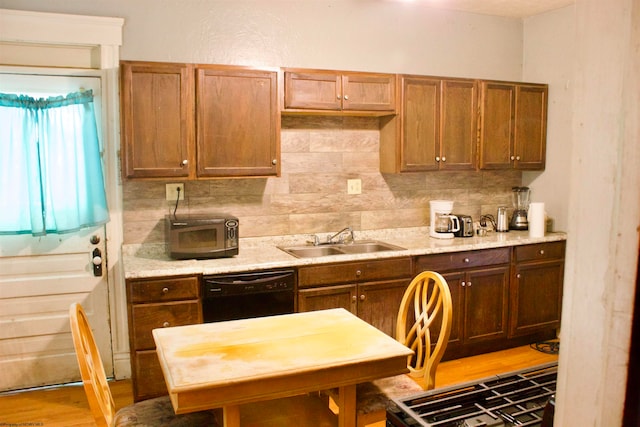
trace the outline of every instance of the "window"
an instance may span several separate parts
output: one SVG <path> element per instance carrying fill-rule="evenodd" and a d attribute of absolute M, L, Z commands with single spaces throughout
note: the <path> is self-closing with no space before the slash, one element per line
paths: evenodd
<path fill-rule="evenodd" d="M 41 235 L 49 233 L 63 233 L 106 223 L 109 218 L 106 199 L 99 141 L 91 89 L 62 96 L 37 99 L 28 95 L 0 94 L 0 234 L 26 234 Z"/>

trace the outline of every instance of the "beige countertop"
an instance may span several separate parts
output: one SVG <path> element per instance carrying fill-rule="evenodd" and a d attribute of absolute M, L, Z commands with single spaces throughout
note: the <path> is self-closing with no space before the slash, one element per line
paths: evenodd
<path fill-rule="evenodd" d="M 512 231 L 505 233 L 490 232 L 483 237 L 444 239 L 430 238 L 427 227 L 368 231 L 355 231 L 356 240 L 374 239 L 405 248 L 405 250 L 360 254 L 337 255 L 309 258 L 297 258 L 279 249 L 278 246 L 287 246 L 302 245 L 309 239 L 309 235 L 295 235 L 253 238 L 240 238 L 239 255 L 234 257 L 206 260 L 171 260 L 166 253 L 164 244 L 147 244 L 123 245 L 123 260 L 126 279 L 179 275 L 217 274 L 292 267 L 339 262 L 412 256 L 483 249 L 514 246 L 527 244 L 566 240 L 566 234 L 562 232 L 547 233 L 544 237 L 530 238 L 528 231 Z"/>

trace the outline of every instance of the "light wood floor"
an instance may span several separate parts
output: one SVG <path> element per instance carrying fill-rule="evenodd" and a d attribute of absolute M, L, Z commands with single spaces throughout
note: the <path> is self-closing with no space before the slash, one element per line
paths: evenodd
<path fill-rule="evenodd" d="M 0 394 L 0 425 L 23 425 L 57 427 L 94 426 L 82 385 L 76 384 L 65 386 Z M 525 346 L 509 350 L 440 363 L 436 380 L 438 388 L 445 386 L 487 377 L 499 373 L 522 369 L 528 367 L 557 360 L 557 355 L 548 355 Z M 111 388 L 117 409 L 132 403 L 131 381 L 126 380 L 111 382 Z M 384 427 L 384 422 L 369 425 L 371 427 Z"/>

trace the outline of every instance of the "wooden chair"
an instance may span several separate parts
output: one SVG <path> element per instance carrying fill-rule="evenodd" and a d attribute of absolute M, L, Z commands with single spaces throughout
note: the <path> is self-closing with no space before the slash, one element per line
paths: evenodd
<path fill-rule="evenodd" d="M 396 339 L 416 353 L 408 359 L 409 374 L 386 378 L 358 385 L 357 390 L 357 401 L 358 427 L 384 420 L 386 407 L 390 399 L 404 397 L 434 388 L 437 367 L 444 354 L 451 331 L 452 317 L 452 303 L 450 291 L 447 282 L 439 273 L 428 271 L 419 274 L 414 278 L 404 293 L 399 309 L 396 327 Z M 412 378 L 424 380 L 424 389 Z"/>
<path fill-rule="evenodd" d="M 101 427 L 159 426 L 178 427 L 218 427 L 222 426 L 221 409 L 180 415 L 175 414 L 168 395 L 135 403 L 116 412 L 113 398 L 107 380 L 103 365 L 86 315 L 81 305 L 74 302 L 70 308 L 70 323 L 73 340 L 84 388 L 92 414 L 97 425 Z M 243 427 L 337 427 L 337 418 L 328 407 L 312 396 L 304 395 L 253 404 L 242 405 L 240 409 L 241 423 Z"/>

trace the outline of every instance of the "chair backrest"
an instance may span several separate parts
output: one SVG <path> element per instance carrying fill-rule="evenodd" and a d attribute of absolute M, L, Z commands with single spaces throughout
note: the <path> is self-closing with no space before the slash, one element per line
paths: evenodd
<path fill-rule="evenodd" d="M 414 355 L 410 356 L 408 360 L 409 375 L 413 377 L 423 377 L 425 381 L 427 390 L 435 388 L 435 377 L 437 366 L 443 355 L 449 339 L 452 322 L 452 303 L 450 291 L 446 281 L 438 272 L 426 271 L 417 275 L 410 284 L 404 294 L 400 306 L 396 328 L 396 339 L 414 351 Z M 434 343 L 431 338 L 437 336 Z"/>
<path fill-rule="evenodd" d="M 98 426 L 111 426 L 115 415 L 115 408 L 113 398 L 110 391 L 104 369 L 95 340 L 86 315 L 81 305 L 74 302 L 69 309 L 71 331 L 84 389 L 87 396 L 92 414 Z"/>

